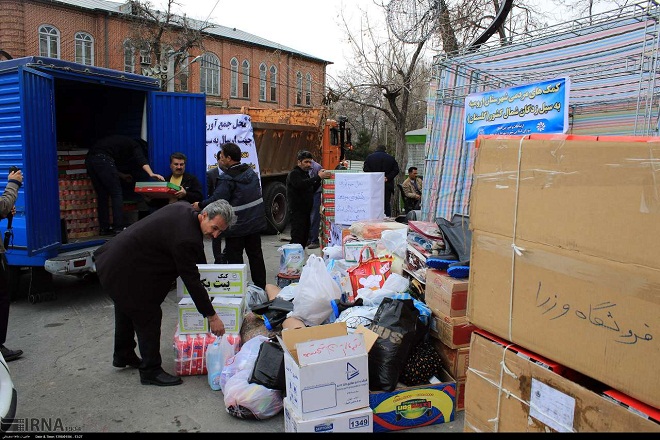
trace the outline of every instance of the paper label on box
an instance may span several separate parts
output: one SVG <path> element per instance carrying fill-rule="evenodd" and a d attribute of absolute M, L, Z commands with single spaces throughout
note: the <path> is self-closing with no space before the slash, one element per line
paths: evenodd
<path fill-rule="evenodd" d="M 303 366 L 341 358 L 357 356 L 367 352 L 363 335 L 358 333 L 353 333 L 355 334 L 305 342 L 297 344 L 298 360 L 300 366 Z M 350 376 L 350 371 L 346 373 Z"/>
<path fill-rule="evenodd" d="M 574 398 L 551 387 L 536 379 L 532 378 L 532 383 L 530 399 L 530 415 L 543 423 L 559 432 L 574 432 L 574 426 L 575 400 Z"/>

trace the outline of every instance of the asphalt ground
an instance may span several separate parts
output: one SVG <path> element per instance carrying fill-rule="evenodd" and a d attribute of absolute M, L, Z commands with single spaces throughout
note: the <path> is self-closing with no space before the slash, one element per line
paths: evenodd
<path fill-rule="evenodd" d="M 265 420 L 243 420 L 226 413 L 222 391 L 212 391 L 205 375 L 183 377 L 183 385 L 168 387 L 141 385 L 138 370 L 131 368 L 120 369 L 112 367 L 113 334 L 114 330 L 113 303 L 102 291 L 97 281 L 87 281 L 65 276 L 54 278 L 54 300 L 32 304 L 24 297 L 11 303 L 7 347 L 14 349 L 23 349 L 24 356 L 8 364 L 18 396 L 16 420 L 10 432 L 21 438 L 46 438 L 35 433 L 48 432 L 68 435 L 60 438 L 78 438 L 77 434 L 134 432 L 141 433 L 242 432 L 268 433 L 284 431 L 283 412 Z M 178 303 L 176 291 L 172 290 L 163 304 L 161 351 L 164 369 L 172 374 L 175 370 L 175 356 L 173 345 Z M 281 235 L 264 235 L 262 242 L 269 279 L 275 285 L 279 264 L 279 247 L 287 243 L 288 231 Z M 454 422 L 396 432 L 407 433 L 463 432 L 463 412 L 459 411 Z M 208 261 L 212 261 L 211 243 L 207 241 L 206 248 Z M 307 251 L 321 256 L 321 249 Z M 137 267 L 135 272 L 126 276 L 141 276 Z"/>

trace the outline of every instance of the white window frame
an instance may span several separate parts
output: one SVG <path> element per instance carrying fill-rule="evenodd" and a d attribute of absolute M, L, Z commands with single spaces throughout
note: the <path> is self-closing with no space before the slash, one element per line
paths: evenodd
<path fill-rule="evenodd" d="M 238 61 L 235 57 L 230 60 L 230 97 L 234 98 L 238 98 Z"/>
<path fill-rule="evenodd" d="M 244 60 L 242 63 L 241 70 L 242 75 L 241 76 L 241 83 L 242 87 L 241 90 L 242 94 L 242 98 L 249 99 L 250 97 L 250 64 L 248 60 Z"/>
<path fill-rule="evenodd" d="M 55 26 L 49 25 L 42 25 L 38 28 L 39 40 L 39 55 L 45 57 L 56 58 L 60 59 L 60 31 Z"/>
<path fill-rule="evenodd" d="M 134 73 L 136 72 L 135 67 L 135 48 L 130 40 L 125 40 L 123 44 L 124 54 L 124 72 Z"/>
<path fill-rule="evenodd" d="M 296 94 L 295 101 L 296 105 L 302 105 L 303 83 L 303 78 L 302 74 L 299 70 L 297 73 L 296 71 Z"/>
<path fill-rule="evenodd" d="M 220 96 L 220 63 L 219 58 L 214 54 L 206 51 L 203 55 L 200 61 L 200 92 L 210 95 Z"/>
<path fill-rule="evenodd" d="M 267 97 L 267 91 L 266 93 L 267 85 L 267 67 L 265 63 L 261 63 L 259 66 L 259 101 L 266 101 Z"/>
<path fill-rule="evenodd" d="M 277 101 L 277 75 L 278 75 L 276 66 L 272 65 L 270 69 L 270 101 L 275 102 Z"/>
<path fill-rule="evenodd" d="M 311 107 L 312 102 L 312 77 L 311 73 L 307 73 L 306 76 L 306 82 L 305 101 L 305 105 Z"/>
<path fill-rule="evenodd" d="M 94 39 L 89 33 L 83 32 L 76 32 L 74 37 L 75 55 L 75 62 L 86 65 L 94 66 Z"/>

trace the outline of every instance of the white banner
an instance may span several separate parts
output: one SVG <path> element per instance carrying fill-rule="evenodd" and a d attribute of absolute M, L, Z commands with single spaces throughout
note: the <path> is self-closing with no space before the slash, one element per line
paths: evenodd
<path fill-rule="evenodd" d="M 385 177 L 383 172 L 361 173 L 335 173 L 335 223 L 349 225 L 357 221 L 370 220 L 380 220 L 384 218 L 384 181 Z"/>
<path fill-rule="evenodd" d="M 207 170 L 217 167 L 217 162 L 215 155 L 220 151 L 220 147 L 223 143 L 232 142 L 238 145 L 241 149 L 242 153 L 241 162 L 252 166 L 257 175 L 260 175 L 259 165 L 250 116 L 243 114 L 231 114 L 227 115 L 210 115 L 206 117 L 206 158 Z"/>

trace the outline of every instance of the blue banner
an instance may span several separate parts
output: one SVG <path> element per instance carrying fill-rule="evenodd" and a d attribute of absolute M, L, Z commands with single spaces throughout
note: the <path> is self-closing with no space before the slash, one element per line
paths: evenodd
<path fill-rule="evenodd" d="M 565 133 L 568 128 L 568 99 L 570 87 L 570 78 L 558 78 L 537 83 L 485 92 L 469 94 L 465 100 L 465 141 L 474 141 L 480 134 L 503 135 L 518 135 L 522 136 L 534 133 Z"/>

